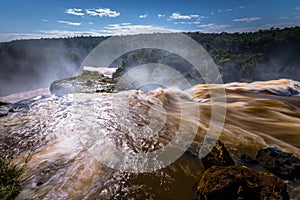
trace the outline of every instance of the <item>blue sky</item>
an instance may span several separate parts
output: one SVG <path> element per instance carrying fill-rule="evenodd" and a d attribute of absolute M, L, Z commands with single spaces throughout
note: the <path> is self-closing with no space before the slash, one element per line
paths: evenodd
<path fill-rule="evenodd" d="M 0 41 L 9 41 L 14 39 L 29 38 L 54 37 L 65 37 L 81 35 L 91 35 L 95 36 L 104 35 L 136 34 L 138 33 L 191 31 L 212 32 L 238 32 L 251 31 L 273 27 L 288 27 L 300 25 L 300 0 L 186 0 L 89 0 L 0 0 L 1 4 L 0 11 Z"/>

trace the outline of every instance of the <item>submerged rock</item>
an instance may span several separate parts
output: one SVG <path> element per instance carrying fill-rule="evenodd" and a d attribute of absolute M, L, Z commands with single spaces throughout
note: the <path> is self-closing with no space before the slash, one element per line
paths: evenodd
<path fill-rule="evenodd" d="M 194 197 L 197 200 L 221 200 L 225 199 L 232 200 L 242 199 L 246 200 L 273 199 L 280 199 L 285 200 L 289 199 L 289 195 L 287 191 L 287 186 L 285 182 L 279 178 L 269 173 L 259 173 L 247 167 L 243 166 L 231 166 L 225 167 L 213 166 L 204 173 L 199 183 L 197 184 Z"/>
<path fill-rule="evenodd" d="M 262 149 L 258 152 L 257 157 L 257 159 L 261 164 L 263 166 L 269 171 L 279 177 L 285 179 L 289 180 L 300 179 L 300 159 L 296 157 L 292 154 L 284 152 L 279 149 L 275 147 L 267 147 L 269 148 Z"/>
<path fill-rule="evenodd" d="M 205 169 L 207 169 L 213 166 L 230 166 L 235 164 L 235 163 L 232 158 L 231 158 L 229 153 L 225 147 L 223 143 L 218 140 L 216 142 L 212 148 L 213 142 L 215 140 L 211 139 L 206 139 L 206 143 L 202 145 L 202 151 L 205 147 L 209 152 L 203 159 L 202 157 L 202 163 Z"/>

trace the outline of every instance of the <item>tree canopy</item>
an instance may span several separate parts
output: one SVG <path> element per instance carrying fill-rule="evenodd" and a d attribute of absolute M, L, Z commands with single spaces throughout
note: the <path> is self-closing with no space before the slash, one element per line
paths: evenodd
<path fill-rule="evenodd" d="M 299 81 L 300 64 L 300 58 L 298 55 L 300 51 L 300 27 L 292 27 L 292 28 L 261 30 L 255 32 L 235 33 L 211 33 L 191 32 L 185 33 L 203 46 L 212 58 L 218 67 L 224 82 L 248 82 L 260 80 L 266 80 L 282 78 L 287 78 Z M 0 43 L 0 82 L 1 86 L 0 91 L 0 96 L 22 91 L 35 89 L 49 86 L 52 81 L 72 76 L 76 74 L 82 62 L 89 52 L 108 37 L 75 37 L 71 38 L 28 40 L 19 40 L 10 42 Z M 121 67 L 113 77 L 119 77 L 123 72 L 131 67 L 144 63 L 161 63 L 173 67 L 188 78 L 192 84 L 202 83 L 203 81 L 198 73 L 190 69 L 189 63 L 177 55 L 164 51 L 152 49 L 141 49 L 126 54 L 121 57 L 112 64 L 116 67 Z"/>

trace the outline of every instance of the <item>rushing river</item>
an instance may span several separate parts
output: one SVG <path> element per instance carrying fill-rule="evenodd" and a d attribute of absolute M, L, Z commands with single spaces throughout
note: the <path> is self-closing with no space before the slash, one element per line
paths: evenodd
<path fill-rule="evenodd" d="M 222 85 L 197 85 L 187 91 L 180 91 L 168 89 L 149 92 L 137 91 L 126 91 L 113 94 L 105 94 L 101 93 L 38 97 L 32 100 L 1 107 L 3 111 L 11 109 L 8 115 L 0 118 L 0 151 L 1 157 L 12 159 L 14 163 L 24 166 L 23 189 L 17 199 L 193 199 L 193 187 L 199 180 L 203 171 L 200 159 L 188 153 L 186 144 L 176 138 L 176 134 L 181 134 L 181 138 L 185 141 L 192 137 L 193 143 L 200 146 L 209 129 L 212 107 L 218 107 L 226 110 L 225 122 L 219 138 L 223 142 L 234 159 L 240 164 L 238 158 L 244 154 L 254 157 L 259 149 L 269 146 L 276 146 L 300 158 L 300 82 L 288 80 L 276 80 L 267 82 L 258 82 L 250 84 L 240 83 L 234 83 Z M 180 156 L 167 164 L 148 157 L 141 159 L 140 155 L 153 152 L 166 147 L 172 140 L 171 154 L 180 152 Z M 300 199 L 300 187 L 298 183 L 289 183 L 289 191 L 292 199 Z M 226 95 L 226 104 L 217 98 L 211 99 L 211 92 L 225 89 Z M 149 163 L 154 163 L 151 169 L 156 169 L 142 171 L 149 168 Z M 170 160 L 174 159 L 170 154 Z"/>

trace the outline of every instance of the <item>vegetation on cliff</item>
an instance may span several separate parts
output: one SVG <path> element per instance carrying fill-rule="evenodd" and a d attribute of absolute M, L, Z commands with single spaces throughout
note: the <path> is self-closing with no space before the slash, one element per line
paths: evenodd
<path fill-rule="evenodd" d="M 300 27 L 295 27 L 291 28 L 262 30 L 256 32 L 238 33 L 209 33 L 193 32 L 185 33 L 201 44 L 211 56 L 219 68 L 224 83 L 236 81 L 241 82 L 246 82 L 284 78 L 294 79 L 299 81 L 300 67 L 299 68 L 300 58 L 297 53 L 300 52 Z M 25 90 L 47 87 L 55 80 L 61 79 L 74 76 L 83 60 L 93 48 L 97 46 L 100 42 L 106 39 L 106 37 L 77 37 L 73 38 L 55 39 L 23 40 L 0 43 L 0 70 L 1 68 L 0 81 L 1 85 L 10 85 L 10 87 L 1 87 L 0 92 L 0 96 Z M 142 49 L 124 55 L 111 65 L 118 68 L 122 64 L 123 69 L 119 69 L 118 73 L 135 65 L 151 61 L 160 63 L 169 64 L 187 77 L 192 84 L 204 82 L 195 71 L 186 71 L 189 64 L 178 56 L 166 52 Z"/>
<path fill-rule="evenodd" d="M 300 69 L 299 65 L 300 61 L 298 54 L 300 51 L 300 27 L 293 28 L 262 30 L 256 32 L 242 33 L 234 33 L 232 34 L 224 32 L 220 33 L 209 33 L 191 32 L 186 34 L 202 45 L 212 58 L 218 67 L 224 83 L 235 82 L 243 82 L 262 81 L 274 79 L 287 78 L 300 81 Z M 161 50 L 153 49 L 144 49 L 128 53 L 123 56 L 122 69 L 118 70 L 114 77 L 117 77 L 132 66 L 148 63 L 158 63 L 173 67 L 186 77 L 192 85 L 199 83 L 204 83 L 205 80 L 199 74 L 187 61 L 176 55 Z"/>

